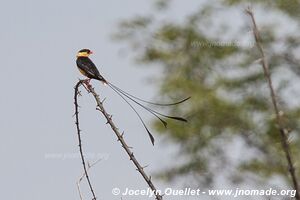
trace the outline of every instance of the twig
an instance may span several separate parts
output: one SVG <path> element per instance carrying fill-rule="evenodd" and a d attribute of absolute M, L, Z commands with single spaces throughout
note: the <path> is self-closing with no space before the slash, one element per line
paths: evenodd
<path fill-rule="evenodd" d="M 254 15 L 250 7 L 246 8 L 246 12 L 251 18 L 251 20 L 253 24 L 253 34 L 255 39 L 256 45 L 261 54 L 262 58 L 262 65 L 265 77 L 268 83 L 268 85 L 272 102 L 276 116 L 276 119 L 278 126 L 279 131 L 281 138 L 282 147 L 285 153 L 286 158 L 290 175 L 292 179 L 294 189 L 296 190 L 295 199 L 300 200 L 300 198 L 298 188 L 298 181 L 295 172 L 295 168 L 294 168 L 292 156 L 290 151 L 290 147 L 288 141 L 287 135 L 286 135 L 288 131 L 285 129 L 281 121 L 281 114 L 278 107 L 278 103 L 276 97 L 275 91 L 273 86 L 271 77 L 268 63 L 265 54 L 261 41 L 260 33 L 259 33 L 254 16 Z"/>
<path fill-rule="evenodd" d="M 82 85 L 83 81 L 81 80 L 79 80 L 79 81 L 76 85 L 74 89 L 75 89 L 74 97 L 75 113 L 76 122 L 75 123 L 76 125 L 78 138 L 79 146 L 80 153 L 83 167 L 84 168 L 84 172 L 88 182 L 89 187 L 93 196 L 93 200 L 96 200 L 96 196 L 94 192 L 93 188 L 88 175 L 87 168 L 86 166 L 84 157 L 82 148 L 81 135 L 80 137 L 81 131 L 79 125 L 79 117 L 78 106 L 78 102 L 79 86 Z"/>
<path fill-rule="evenodd" d="M 95 92 L 94 88 L 90 87 L 87 91 L 91 93 L 94 97 L 97 105 L 97 110 L 98 110 L 103 114 L 107 121 L 107 122 L 111 127 L 113 131 L 117 137 L 122 146 L 130 158 L 130 159 L 137 168 L 137 169 L 144 179 L 155 195 L 157 200 L 162 200 L 162 196 L 161 196 L 156 188 L 153 183 L 151 179 L 152 178 L 148 176 L 143 169 L 143 168 L 139 163 L 135 157 L 133 153 L 130 149 L 130 148 L 125 141 L 122 133 L 120 133 L 118 129 L 112 120 L 112 116 L 106 112 L 105 108 L 103 107 L 103 103 L 100 99 L 99 95 Z M 77 82 L 77 85 L 80 85 L 80 80 L 78 84 Z"/>
<path fill-rule="evenodd" d="M 77 182 L 77 187 L 79 194 L 81 200 L 83 200 L 83 196 L 81 192 L 80 185 L 80 183 L 86 174 L 84 171 L 83 173 L 79 178 Z M 90 169 L 100 161 L 102 160 L 101 158 L 99 159 L 90 165 L 88 164 L 90 163 L 87 163 L 88 165 L 87 171 L 88 170 Z"/>

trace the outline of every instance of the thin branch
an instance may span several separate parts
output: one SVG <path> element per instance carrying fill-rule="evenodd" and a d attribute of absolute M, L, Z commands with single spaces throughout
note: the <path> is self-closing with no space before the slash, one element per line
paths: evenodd
<path fill-rule="evenodd" d="M 157 200 L 162 200 L 162 196 L 161 196 L 156 188 L 153 183 L 151 179 L 145 172 L 143 168 L 135 157 L 133 153 L 130 149 L 131 149 L 130 146 L 128 146 L 123 137 L 123 133 L 120 133 L 118 129 L 112 120 L 112 116 L 106 112 L 105 107 L 104 109 L 103 103 L 100 99 L 99 95 L 95 92 L 94 88 L 91 87 L 86 90 L 94 96 L 97 106 L 97 108 L 96 109 L 102 113 L 106 119 L 108 124 L 110 125 L 113 131 L 117 137 L 122 146 L 130 158 L 130 159 L 136 167 L 138 171 L 142 176 L 155 195 Z M 79 86 L 81 82 L 79 81 L 80 82 L 76 84 L 78 85 L 79 83 Z"/>
<path fill-rule="evenodd" d="M 86 175 L 86 174 L 84 171 L 81 176 L 79 178 L 77 182 L 77 187 L 79 194 L 81 200 L 83 200 L 83 196 L 81 192 L 80 185 L 80 183 L 82 180 Z M 90 163 L 87 163 L 88 167 L 87 170 L 89 170 L 100 161 L 102 160 L 101 158 L 99 159 L 90 165 L 88 164 Z"/>
<path fill-rule="evenodd" d="M 75 113 L 76 123 L 75 121 L 77 132 L 79 145 L 79 149 L 81 158 L 84 171 L 85 175 L 87 179 L 90 190 L 93 196 L 93 200 L 96 200 L 96 196 L 94 192 L 93 188 L 88 175 L 87 168 L 86 166 L 84 157 L 82 147 L 81 136 L 81 132 L 79 124 L 79 116 L 78 105 L 78 101 L 79 89 L 80 85 L 82 85 L 82 80 L 79 80 L 79 81 L 76 85 L 74 89 L 75 89 L 74 97 Z"/>
<path fill-rule="evenodd" d="M 260 33 L 259 33 L 254 16 L 254 15 L 250 7 L 246 8 L 246 13 L 250 16 L 253 26 L 253 34 L 255 39 L 256 45 L 262 56 L 261 61 L 265 77 L 268 83 L 268 85 L 272 102 L 276 116 L 276 120 L 278 125 L 279 132 L 281 137 L 281 141 L 282 147 L 285 153 L 286 158 L 290 175 L 292 179 L 294 190 L 295 188 L 296 192 L 295 199 L 300 200 L 300 198 L 298 188 L 298 181 L 296 175 L 292 157 L 288 140 L 287 134 L 288 132 L 284 127 L 282 123 L 280 111 L 278 107 L 278 103 L 273 85 L 270 73 L 269 67 L 265 54 L 261 41 Z"/>

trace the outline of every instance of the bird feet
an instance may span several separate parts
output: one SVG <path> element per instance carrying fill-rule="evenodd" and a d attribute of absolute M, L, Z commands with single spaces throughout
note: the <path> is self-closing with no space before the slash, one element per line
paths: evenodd
<path fill-rule="evenodd" d="M 90 91 L 92 87 L 92 85 L 90 83 L 91 79 L 87 79 L 83 80 L 84 85 L 85 85 L 87 90 Z"/>

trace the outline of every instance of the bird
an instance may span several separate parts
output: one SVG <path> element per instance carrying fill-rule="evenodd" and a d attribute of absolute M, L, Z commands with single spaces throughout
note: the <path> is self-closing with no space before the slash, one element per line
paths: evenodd
<path fill-rule="evenodd" d="M 143 103 L 151 104 L 157 106 L 171 106 L 183 103 L 192 97 L 183 98 L 185 99 L 176 102 L 170 103 L 157 103 L 145 100 L 135 96 L 123 90 L 105 79 L 100 73 L 96 66 L 93 62 L 89 57 L 94 52 L 89 49 L 84 49 L 78 50 L 77 55 L 76 64 L 81 74 L 88 78 L 83 82 L 87 85 L 87 89 L 91 87 L 90 82 L 92 78 L 101 82 L 105 85 L 107 85 L 118 95 L 126 102 L 135 113 L 138 117 L 148 134 L 150 138 L 152 145 L 154 145 L 154 138 L 141 116 L 137 111 L 133 105 L 129 101 L 129 100 L 139 106 L 143 108 L 147 111 L 153 115 L 167 128 L 167 122 L 162 118 L 167 118 L 180 121 L 187 122 L 185 118 L 175 116 L 171 116 L 163 114 L 144 105 Z"/>
<path fill-rule="evenodd" d="M 88 77 L 87 82 L 88 82 L 88 84 L 91 79 L 95 79 L 100 81 L 104 83 L 108 83 L 106 81 L 101 75 L 96 66 L 89 57 L 89 56 L 94 53 L 91 50 L 87 49 L 83 49 L 79 51 L 78 50 L 76 63 L 79 70 L 81 74 L 87 77 Z"/>

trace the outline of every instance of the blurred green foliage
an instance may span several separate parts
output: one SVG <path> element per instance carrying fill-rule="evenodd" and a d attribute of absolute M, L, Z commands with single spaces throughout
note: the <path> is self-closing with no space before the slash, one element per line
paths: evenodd
<path fill-rule="evenodd" d="M 161 172 L 161 177 L 169 181 L 182 177 L 188 180 L 194 179 L 196 184 L 208 186 L 214 184 L 220 174 L 235 183 L 248 180 L 271 182 L 272 178 L 280 176 L 290 184 L 287 164 L 282 149 L 269 93 L 259 60 L 260 55 L 256 48 L 250 29 L 251 25 L 245 13 L 242 26 L 235 25 L 233 20 L 219 20 L 221 10 L 237 10 L 242 13 L 248 1 L 227 0 L 218 2 L 214 1 L 208 1 L 195 12 L 190 14 L 182 23 L 158 20 L 154 15 L 136 17 L 121 23 L 116 38 L 131 43 L 137 53 L 138 62 L 155 63 L 162 68 L 161 80 L 156 80 L 160 85 L 161 100 L 172 100 L 192 96 L 191 100 L 182 105 L 165 110 L 172 115 L 182 114 L 190 121 L 186 124 L 170 121 L 166 130 L 158 121 L 154 123 L 157 130 L 171 141 L 179 146 L 179 153 L 169 168 Z M 295 0 L 289 1 L 268 1 L 256 0 L 251 2 L 255 13 L 261 11 L 257 23 L 261 33 L 263 45 L 267 53 L 273 79 L 280 102 L 280 107 L 284 112 L 284 125 L 292 131 L 289 136 L 294 160 L 298 161 L 300 157 L 299 121 L 300 113 L 300 105 L 291 105 L 291 101 L 294 97 L 292 92 L 287 92 L 288 88 L 292 86 L 299 81 L 300 64 L 295 53 L 300 44 L 298 35 L 294 33 L 279 35 L 275 32 L 282 28 L 275 23 L 262 17 L 271 14 L 284 17 L 288 16 L 288 21 L 296 24 L 299 31 L 300 2 Z M 248 45 L 234 45 L 237 40 L 248 36 Z M 172 1 L 167 4 L 159 2 L 158 6 L 165 9 Z M 237 30 L 234 35 L 230 30 L 234 28 Z M 215 25 L 213 21 L 219 21 L 220 25 Z M 294 76 L 283 76 L 290 73 Z M 267 13 L 262 12 L 268 7 Z M 223 17 L 227 18 L 225 11 Z M 300 167 L 296 162 L 296 168 Z"/>

